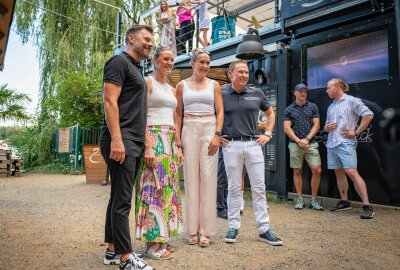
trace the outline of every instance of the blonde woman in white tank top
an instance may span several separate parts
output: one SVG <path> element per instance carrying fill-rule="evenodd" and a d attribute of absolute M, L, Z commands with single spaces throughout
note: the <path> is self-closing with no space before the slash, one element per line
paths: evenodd
<path fill-rule="evenodd" d="M 167 260 L 172 258 L 173 247 L 167 243 L 170 238 L 179 235 L 183 230 L 183 220 L 178 167 L 183 164 L 182 148 L 177 148 L 181 143 L 175 132 L 177 123 L 176 118 L 176 110 L 177 102 L 174 88 L 167 83 L 167 75 L 171 73 L 174 57 L 172 50 L 166 48 L 156 49 L 154 57 L 154 65 L 155 71 L 153 75 L 146 78 L 148 107 L 144 157 L 140 162 L 136 180 L 136 239 L 146 243 L 144 254 L 151 258 Z"/>
<path fill-rule="evenodd" d="M 218 83 L 205 77 L 210 69 L 210 56 L 206 51 L 199 49 L 194 49 L 191 61 L 193 72 L 191 77 L 178 83 L 176 90 L 178 103 L 176 111 L 178 119 L 183 119 L 183 124 L 182 133 L 177 129 L 177 137 L 181 134 L 182 143 L 185 159 L 184 170 L 186 210 L 186 231 L 189 244 L 193 245 L 198 243 L 202 247 L 207 247 L 210 243 L 210 237 L 214 235 L 217 231 L 216 211 L 217 169 L 217 164 L 218 160 L 217 153 L 220 143 L 220 138 L 224 117 L 224 113 L 221 88 Z"/>

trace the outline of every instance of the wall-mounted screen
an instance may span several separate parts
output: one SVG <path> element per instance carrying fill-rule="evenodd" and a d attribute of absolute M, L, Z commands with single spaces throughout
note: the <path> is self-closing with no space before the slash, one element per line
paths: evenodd
<path fill-rule="evenodd" d="M 355 83 L 385 79 L 389 78 L 389 70 L 388 37 L 387 30 L 380 30 L 327 43 L 310 47 L 306 47 L 306 60 L 307 84 L 310 89 L 322 88 L 326 87 L 327 81 L 332 78 L 337 77 L 341 78 L 347 83 Z"/>

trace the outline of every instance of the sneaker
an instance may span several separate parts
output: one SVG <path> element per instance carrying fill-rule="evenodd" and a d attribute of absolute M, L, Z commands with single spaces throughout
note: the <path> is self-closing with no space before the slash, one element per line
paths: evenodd
<path fill-rule="evenodd" d="M 283 243 L 283 241 L 275 235 L 273 231 L 269 228 L 265 233 L 259 235 L 259 240 L 263 242 L 265 242 L 271 245 L 276 246 L 281 246 Z"/>
<path fill-rule="evenodd" d="M 341 211 L 350 210 L 351 208 L 350 202 L 346 200 L 340 200 L 337 204 L 337 205 L 331 208 L 330 211 L 336 212 L 337 211 Z"/>
<path fill-rule="evenodd" d="M 122 260 L 119 264 L 119 270 L 156 270 L 153 267 L 145 263 L 144 260 L 131 254 L 126 262 L 122 262 Z"/>
<path fill-rule="evenodd" d="M 222 209 L 224 210 L 221 210 L 217 212 L 217 217 L 224 219 L 228 219 L 228 216 L 227 209 Z"/>
<path fill-rule="evenodd" d="M 298 210 L 299 210 L 303 209 L 304 205 L 304 202 L 302 198 L 298 198 L 294 208 Z"/>
<path fill-rule="evenodd" d="M 363 205 L 363 211 L 361 215 L 360 214 L 360 218 L 365 219 L 372 219 L 374 216 L 374 211 L 372 206 L 370 205 Z"/>
<path fill-rule="evenodd" d="M 325 209 L 315 200 L 311 200 L 309 207 L 310 208 L 318 211 L 322 211 Z"/>
<path fill-rule="evenodd" d="M 112 251 L 107 248 L 103 261 L 104 264 L 107 265 L 115 265 L 120 263 L 120 254 L 116 254 L 115 251 Z M 136 257 L 142 258 L 145 256 L 142 254 L 134 252 L 133 255 Z"/>
<path fill-rule="evenodd" d="M 227 233 L 225 238 L 225 242 L 230 243 L 235 243 L 237 239 L 238 235 L 238 230 L 233 228 L 229 228 L 228 232 Z"/>

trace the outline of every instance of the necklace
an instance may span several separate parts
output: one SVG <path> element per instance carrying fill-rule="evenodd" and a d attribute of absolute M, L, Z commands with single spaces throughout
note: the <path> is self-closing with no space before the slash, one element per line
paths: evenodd
<path fill-rule="evenodd" d="M 158 81 L 155 77 L 153 77 L 154 79 L 160 86 L 164 91 L 168 91 L 169 89 L 169 84 L 166 82 L 162 83 Z"/>

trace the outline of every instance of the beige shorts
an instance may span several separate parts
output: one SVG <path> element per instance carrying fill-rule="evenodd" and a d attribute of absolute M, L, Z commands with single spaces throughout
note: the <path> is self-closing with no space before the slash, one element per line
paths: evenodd
<path fill-rule="evenodd" d="M 305 159 L 307 163 L 309 166 L 316 165 L 321 165 L 321 160 L 320 155 L 318 149 L 318 142 L 313 142 L 315 143 L 311 143 L 308 149 L 303 149 L 298 146 L 298 144 L 294 143 L 289 143 L 288 148 L 289 148 L 290 156 L 290 167 L 293 168 L 302 168 L 304 159 Z"/>

